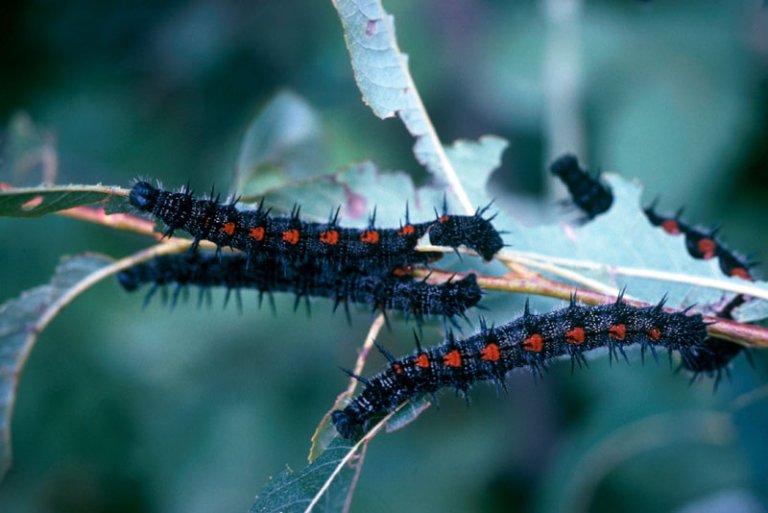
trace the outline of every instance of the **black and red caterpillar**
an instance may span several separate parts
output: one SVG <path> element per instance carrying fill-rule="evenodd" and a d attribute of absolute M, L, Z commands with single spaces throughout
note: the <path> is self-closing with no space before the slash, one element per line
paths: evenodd
<path fill-rule="evenodd" d="M 741 278 L 748 281 L 753 281 L 750 268 L 754 265 L 742 256 L 726 247 L 716 236 L 717 229 L 706 229 L 690 225 L 681 219 L 682 209 L 674 215 L 662 215 L 656 212 L 657 200 L 643 210 L 651 225 L 660 227 L 670 235 L 681 235 L 685 237 L 686 248 L 690 256 L 697 259 L 711 259 L 717 257 L 721 271 L 727 276 Z M 575 156 L 568 154 L 557 159 L 551 166 L 551 171 L 564 182 L 572 196 L 573 203 L 583 211 L 589 220 L 609 210 L 613 197 L 610 188 L 602 182 L 598 176 L 593 176 L 581 168 Z M 702 373 L 720 378 L 723 370 L 731 360 L 745 348 L 729 341 L 708 337 L 706 346 L 696 351 L 695 356 L 683 361 L 683 366 L 697 375 Z M 732 310 L 744 302 L 744 296 L 737 296 L 717 315 L 730 320 Z"/>
<path fill-rule="evenodd" d="M 706 326 L 700 315 L 688 315 L 684 312 L 666 313 L 662 302 L 652 307 L 635 307 L 624 304 L 620 298 L 615 304 L 590 307 L 577 305 L 573 300 L 567 308 L 540 315 L 530 314 L 527 307 L 523 316 L 502 326 L 489 328 L 483 324 L 480 333 L 458 341 L 451 334 L 441 345 L 428 349 L 417 346 L 417 352 L 397 360 L 380 348 L 390 362 L 388 368 L 370 378 L 359 378 L 365 385 L 363 390 L 345 409 L 333 411 L 331 418 L 339 434 L 347 439 L 355 437 L 365 430 L 367 422 L 381 414 L 395 410 L 400 404 L 421 394 L 433 393 L 442 388 L 453 388 L 464 395 L 475 382 L 490 380 L 502 385 L 505 375 L 513 369 L 527 367 L 537 374 L 555 357 L 568 355 L 577 363 L 584 362 L 584 352 L 601 347 L 607 347 L 611 356 L 624 355 L 624 347 L 639 343 L 644 353 L 647 348 L 655 354 L 656 346 L 679 352 L 684 362 L 690 360 L 705 343 Z"/>
<path fill-rule="evenodd" d="M 674 215 L 661 215 L 655 211 L 657 200 L 643 210 L 651 225 L 660 227 L 669 235 L 685 235 L 687 252 L 695 259 L 711 259 L 717 257 L 722 271 L 726 276 L 735 276 L 747 280 L 752 280 L 749 270 L 752 265 L 746 258 L 729 249 L 716 237 L 717 229 L 706 229 L 693 226 L 681 220 L 681 210 Z M 613 194 L 609 187 L 601 181 L 599 175 L 594 176 L 581 168 L 577 158 L 569 153 L 555 160 L 550 167 L 551 172 L 560 178 L 568 189 L 574 203 L 590 220 L 610 209 L 613 201 Z"/>
<path fill-rule="evenodd" d="M 196 242 L 207 239 L 220 247 L 228 246 L 245 252 L 250 259 L 277 257 L 287 262 L 322 262 L 324 266 L 338 270 L 352 269 L 365 270 L 370 274 L 390 271 L 397 266 L 427 263 L 440 255 L 415 251 L 419 238 L 429 233 L 431 244 L 454 247 L 466 245 L 488 260 L 504 245 L 501 238 L 488 219 L 481 217 L 485 209 L 479 209 L 474 216 L 443 215 L 434 222 L 411 224 L 406 216 L 406 223 L 397 229 L 377 229 L 372 218 L 368 228 L 362 230 L 338 226 L 338 211 L 326 224 L 300 220 L 298 208 L 288 217 L 274 216 L 260 205 L 255 209 L 240 211 L 234 203 L 221 204 L 215 199 L 194 198 L 190 191 L 172 192 L 159 189 L 144 181 L 134 183 L 129 195 L 129 202 L 139 210 L 150 213 L 165 223 L 169 236 L 175 229 L 183 229 L 194 237 Z"/>
<path fill-rule="evenodd" d="M 478 303 L 483 295 L 474 274 L 437 285 L 414 279 L 409 276 L 372 276 L 349 273 L 325 273 L 311 264 L 300 266 L 287 266 L 272 259 L 262 261 L 257 265 L 250 265 L 244 254 L 218 255 L 207 253 L 184 253 L 186 254 L 160 256 L 119 273 L 118 280 L 126 290 L 133 291 L 145 284 L 153 284 L 148 299 L 159 287 L 175 284 L 174 302 L 183 287 L 194 285 L 201 287 L 201 293 L 211 287 L 225 287 L 229 290 L 254 289 L 261 293 L 288 292 L 296 294 L 297 305 L 302 297 L 323 297 L 335 300 L 334 311 L 341 303 L 347 308 L 349 303 L 365 305 L 372 310 L 397 311 L 416 318 L 419 323 L 426 317 L 441 316 L 449 319 L 455 316 L 465 317 L 465 311 Z"/>
<path fill-rule="evenodd" d="M 663 215 L 656 212 L 657 200 L 643 210 L 651 224 L 660 227 L 667 233 L 671 235 L 684 235 L 688 252 L 693 258 L 709 260 L 716 257 L 722 272 L 727 276 L 738 277 L 748 281 L 754 281 L 749 270 L 754 265 L 748 259 L 727 248 L 716 236 L 718 230 L 696 227 L 688 224 L 681 219 L 682 209 L 673 215 Z"/>

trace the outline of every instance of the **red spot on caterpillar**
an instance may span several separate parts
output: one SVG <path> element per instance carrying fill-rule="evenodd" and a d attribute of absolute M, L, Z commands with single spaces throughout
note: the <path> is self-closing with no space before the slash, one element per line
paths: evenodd
<path fill-rule="evenodd" d="M 287 242 L 292 245 L 296 245 L 299 241 L 300 235 L 298 229 L 290 229 L 283 232 L 282 236 L 282 240 Z"/>
<path fill-rule="evenodd" d="M 403 266 L 393 269 L 391 274 L 394 276 L 406 276 L 410 274 L 412 270 L 410 266 Z"/>
<path fill-rule="evenodd" d="M 251 228 L 249 231 L 249 236 L 257 241 L 261 241 L 263 240 L 265 235 L 265 231 L 264 227 L 254 227 L 256 228 Z"/>
<path fill-rule="evenodd" d="M 656 341 L 660 340 L 661 336 L 661 332 L 662 331 L 657 328 L 652 328 L 646 331 L 648 335 L 651 340 Z"/>
<path fill-rule="evenodd" d="M 715 255 L 717 246 L 715 240 L 708 238 L 703 238 L 697 242 L 697 248 L 702 254 L 703 259 L 712 259 Z"/>
<path fill-rule="evenodd" d="M 445 215 L 441 217 L 440 216 L 439 221 L 440 223 L 444 223 L 448 221 L 449 220 L 449 216 Z"/>
<path fill-rule="evenodd" d="M 488 361 L 498 361 L 500 358 L 500 350 L 498 345 L 494 343 L 490 343 L 484 347 L 481 352 L 481 359 Z"/>
<path fill-rule="evenodd" d="M 414 361 L 416 366 L 423 368 L 427 368 L 431 365 L 430 364 L 428 357 L 426 354 L 422 353 Z"/>
<path fill-rule="evenodd" d="M 523 341 L 523 347 L 526 351 L 537 352 L 541 352 L 543 348 L 544 342 L 543 338 L 538 334 L 534 334 Z"/>
<path fill-rule="evenodd" d="M 617 324 L 609 328 L 609 337 L 616 340 L 624 340 L 626 336 L 626 328 L 625 324 Z"/>
<path fill-rule="evenodd" d="M 585 340 L 585 332 L 583 328 L 579 327 L 576 327 L 566 332 L 565 337 L 567 342 L 578 345 L 583 343 Z"/>
<path fill-rule="evenodd" d="M 324 243 L 331 245 L 336 245 L 339 240 L 339 232 L 335 230 L 328 230 L 320 233 L 319 240 Z"/>
<path fill-rule="evenodd" d="M 224 223 L 221 229 L 223 231 L 228 235 L 231 236 L 234 234 L 236 228 L 236 224 L 233 222 L 226 222 L 228 223 Z"/>
<path fill-rule="evenodd" d="M 461 356 L 458 350 L 455 349 L 443 356 L 443 364 L 450 367 L 461 367 Z"/>
<path fill-rule="evenodd" d="M 750 281 L 752 281 L 751 275 L 749 273 L 745 268 L 740 267 L 736 267 L 731 270 L 730 275 L 732 277 L 738 277 L 745 280 Z"/>
<path fill-rule="evenodd" d="M 392 368 L 396 375 L 397 374 L 402 374 L 403 370 L 402 366 L 398 363 L 394 363 L 392 366 Z"/>
<path fill-rule="evenodd" d="M 409 236 L 414 234 L 415 230 L 414 226 L 409 224 L 402 227 L 397 233 L 402 236 Z"/>
<path fill-rule="evenodd" d="M 673 235 L 679 235 L 681 232 L 679 225 L 676 219 L 666 219 L 661 224 L 662 229 L 667 233 Z"/>
<path fill-rule="evenodd" d="M 378 244 L 380 237 L 378 231 L 374 230 L 369 230 L 362 232 L 360 239 L 363 243 Z"/>

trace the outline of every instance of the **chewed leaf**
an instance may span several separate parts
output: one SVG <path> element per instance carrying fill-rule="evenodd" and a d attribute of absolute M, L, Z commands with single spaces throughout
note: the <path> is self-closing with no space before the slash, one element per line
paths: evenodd
<path fill-rule="evenodd" d="M 656 279 L 646 276 L 630 276 L 612 269 L 629 268 L 644 272 L 677 273 L 724 283 L 737 283 L 768 291 L 766 282 L 747 283 L 737 278 L 724 278 L 716 260 L 695 260 L 687 253 L 684 237 L 674 237 L 651 225 L 642 210 L 640 186 L 612 174 L 605 174 L 604 178 L 613 191 L 614 201 L 609 211 L 584 225 L 564 224 L 535 227 L 522 227 L 506 216 L 500 216 L 499 228 L 513 231 L 512 250 L 573 261 L 573 268 L 587 276 L 618 288 L 626 286 L 629 295 L 654 303 L 667 294 L 671 308 L 695 304 L 701 307 L 718 304 L 726 294 L 720 290 Z M 579 264 L 598 264 L 599 269 L 592 269 Z"/>
<path fill-rule="evenodd" d="M 508 144 L 505 139 L 490 135 L 481 137 L 478 141 L 464 140 L 458 140 L 446 149 L 447 156 L 453 165 L 462 184 L 470 199 L 476 207 L 482 207 L 488 204 L 491 200 L 495 199 L 493 194 L 489 194 L 486 188 L 492 172 L 500 167 L 502 155 Z"/>
<path fill-rule="evenodd" d="M 328 173 L 326 153 L 321 136 L 322 132 L 318 116 L 309 104 L 301 97 L 291 92 L 284 91 L 278 94 L 259 114 L 249 126 L 242 140 L 237 166 L 237 174 L 234 186 L 236 194 L 247 196 L 261 196 L 270 190 L 277 189 L 304 180 Z"/>
<path fill-rule="evenodd" d="M 98 273 L 113 261 L 109 257 L 98 255 L 85 255 L 66 260 L 58 268 L 50 283 L 26 291 L 19 298 L 7 301 L 0 308 L 0 477 L 2 477 L 10 464 L 11 454 L 11 421 L 19 375 L 26 360 L 40 333 L 58 312 L 79 294 L 99 279 Z"/>
<path fill-rule="evenodd" d="M 396 37 L 393 17 L 386 12 L 379 0 L 334 0 L 333 3 L 337 10 L 342 23 L 346 44 L 349 51 L 355 78 L 365 103 L 370 106 L 376 116 L 383 119 L 398 116 L 415 139 L 414 153 L 418 161 L 439 179 L 445 180 L 452 171 L 431 123 L 408 69 L 408 57 L 400 51 Z"/>
<path fill-rule="evenodd" d="M 80 206 L 98 204 L 114 210 L 110 203 L 121 201 L 115 196 L 122 191 L 115 187 L 99 186 L 69 185 L 65 186 L 13 189 L 0 191 L 0 217 L 36 217 L 55 212 Z"/>
<path fill-rule="evenodd" d="M 362 459 L 358 452 L 361 446 L 337 437 L 314 462 L 298 472 L 287 469 L 271 479 L 258 495 L 250 511 L 252 513 L 266 513 L 333 512 L 342 511 L 344 503 L 353 491 L 358 466 L 362 464 Z"/>

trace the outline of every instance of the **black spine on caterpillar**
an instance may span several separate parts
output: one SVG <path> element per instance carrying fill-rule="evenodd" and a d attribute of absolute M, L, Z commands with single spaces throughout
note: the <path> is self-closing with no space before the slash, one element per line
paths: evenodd
<path fill-rule="evenodd" d="M 397 360 L 386 353 L 389 364 L 387 369 L 368 379 L 359 378 L 365 385 L 363 390 L 345 409 L 333 411 L 331 418 L 339 434 L 347 439 L 359 436 L 370 420 L 381 414 L 393 411 L 402 403 L 424 393 L 433 393 L 448 386 L 464 394 L 476 381 L 490 380 L 502 384 L 506 374 L 513 369 L 527 367 L 537 374 L 555 357 L 569 355 L 577 364 L 584 361 L 584 352 L 601 347 L 608 347 L 610 357 L 624 356 L 624 347 L 640 343 L 643 352 L 648 349 L 655 353 L 656 346 L 680 353 L 683 361 L 689 359 L 695 350 L 701 347 L 706 336 L 706 326 L 700 315 L 688 315 L 683 312 L 668 313 L 663 310 L 663 303 L 650 307 L 635 307 L 624 304 L 620 299 L 615 304 L 587 307 L 573 303 L 567 308 L 540 315 L 529 314 L 527 307 L 524 316 L 496 328 L 482 325 L 480 333 L 458 341 L 451 334 L 441 345 L 425 350 L 419 346 L 413 354 Z"/>
<path fill-rule="evenodd" d="M 182 287 L 193 285 L 204 287 L 225 287 L 231 290 L 254 289 L 262 293 L 289 292 L 296 294 L 297 300 L 302 297 L 322 297 L 335 299 L 335 308 L 342 304 L 363 304 L 374 310 L 393 310 L 414 316 L 420 323 L 424 317 L 439 316 L 449 318 L 456 316 L 465 316 L 465 311 L 478 303 L 483 295 L 475 276 L 470 274 L 464 278 L 435 285 L 406 276 L 370 276 L 351 273 L 334 273 L 321 270 L 310 264 L 299 266 L 286 265 L 273 259 L 263 261 L 256 265 L 250 265 L 243 254 L 221 255 L 206 253 L 186 253 L 181 255 L 160 256 L 119 273 L 118 280 L 127 291 L 134 291 L 147 282 L 153 285 L 152 294 L 157 287 L 172 284 Z"/>
<path fill-rule="evenodd" d="M 376 229 L 373 217 L 368 228 L 362 230 L 338 226 L 338 212 L 326 223 L 305 222 L 300 219 L 298 208 L 288 217 L 273 216 L 260 206 L 256 209 L 239 211 L 233 203 L 221 205 L 214 199 L 195 199 L 189 191 L 171 192 L 160 190 L 146 182 L 137 182 L 130 191 L 129 202 L 140 211 L 148 212 L 165 223 L 168 236 L 176 229 L 183 229 L 192 235 L 196 241 L 208 240 L 220 246 L 228 246 L 243 251 L 252 259 L 275 257 L 292 262 L 317 262 L 336 270 L 355 269 L 373 274 L 389 271 L 398 266 L 428 263 L 439 257 L 440 253 L 427 253 L 414 250 L 418 241 L 435 223 L 406 224 L 398 229 Z M 444 242 L 451 244 L 465 243 L 482 254 L 489 255 L 494 243 L 490 242 L 487 224 L 500 241 L 498 234 L 488 222 L 479 216 L 447 216 L 463 227 L 472 227 L 464 218 L 470 218 L 481 230 L 475 237 L 471 231 L 464 232 L 458 243 L 449 237 L 444 237 Z"/>
<path fill-rule="evenodd" d="M 587 219 L 592 219 L 605 212 L 611 207 L 613 200 L 613 194 L 609 187 L 601 181 L 599 175 L 593 176 L 580 167 L 578 160 L 573 154 L 566 154 L 553 161 L 549 170 L 561 180 L 568 190 L 573 203 L 586 215 Z"/>

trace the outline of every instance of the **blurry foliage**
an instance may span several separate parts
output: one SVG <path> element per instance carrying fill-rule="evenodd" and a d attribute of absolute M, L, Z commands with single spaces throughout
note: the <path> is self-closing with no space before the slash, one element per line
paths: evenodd
<path fill-rule="evenodd" d="M 325 174 L 368 158 L 384 169 L 406 169 L 420 185 L 427 177 L 410 152 L 413 141 L 399 121 L 378 121 L 360 101 L 338 19 L 329 2 L 188 2 L 114 3 L 75 0 L 64 5 L 35 0 L 0 6 L 0 117 L 4 125 L 22 108 L 49 133 L 17 121 L 3 139 L 6 163 L 27 144 L 57 147 L 57 182 L 125 184 L 138 175 L 157 177 L 173 188 L 189 181 L 199 190 L 226 190 L 257 163 L 289 169 L 293 161 Z M 303 468 L 312 431 L 346 381 L 335 365 L 349 366 L 368 326 L 369 316 L 357 314 L 351 328 L 317 301 L 312 319 L 291 312 L 292 297 L 279 298 L 276 319 L 247 296 L 245 316 L 230 310 L 198 311 L 190 303 L 169 311 L 158 304 L 142 311 L 140 299 L 123 293 L 115 283 L 103 283 L 68 308 L 41 337 L 21 379 L 14 423 L 14 465 L 0 488 L 0 510 L 4 512 L 243 511 L 266 480 L 286 465 Z M 496 398 L 491 386 L 476 388 L 471 409 L 449 397 L 393 436 L 378 436 L 369 449 L 352 511 L 690 511 L 695 508 L 734 512 L 766 512 L 768 411 L 764 397 L 742 395 L 767 382 L 765 355 L 755 353 L 753 369 L 742 356 L 715 395 L 707 381 L 690 385 L 663 365 L 609 366 L 606 359 L 591 359 L 589 370 L 569 374 L 567 363 L 556 365 L 541 383 L 522 373 L 511 375 L 508 395 Z M 685 204 L 690 220 L 723 221 L 729 244 L 768 256 L 763 224 L 768 215 L 768 15 L 758 0 L 691 0 L 643 4 L 627 1 L 587 1 L 581 25 L 584 86 L 583 111 L 591 165 L 641 179 L 648 200 L 658 194 L 669 211 Z M 411 71 L 443 141 L 500 133 L 510 143 L 490 191 L 515 217 L 531 219 L 556 208 L 546 194 L 543 62 L 547 33 L 541 2 L 390 1 L 385 7 L 396 17 L 400 48 L 409 53 Z M 146 239 L 49 215 L 36 220 L 2 219 L 1 302 L 49 279 L 60 255 L 92 250 L 119 256 L 146 246 Z M 256 148 L 237 150 L 252 117 L 267 103 L 273 109 L 284 100 L 303 123 L 257 137 L 304 142 L 297 153 L 264 155 Z M 0 181 L 30 185 L 46 163 L 44 151 L 35 168 L 0 168 Z M 380 339 L 397 354 L 410 350 L 410 327 L 396 325 Z M 503 317 L 519 314 L 519 301 L 491 296 L 484 303 Z M 425 336 L 439 341 L 438 331 L 427 327 Z M 285 87 L 304 97 L 287 94 L 272 98 Z M 659 434 L 645 446 L 644 432 Z"/>

